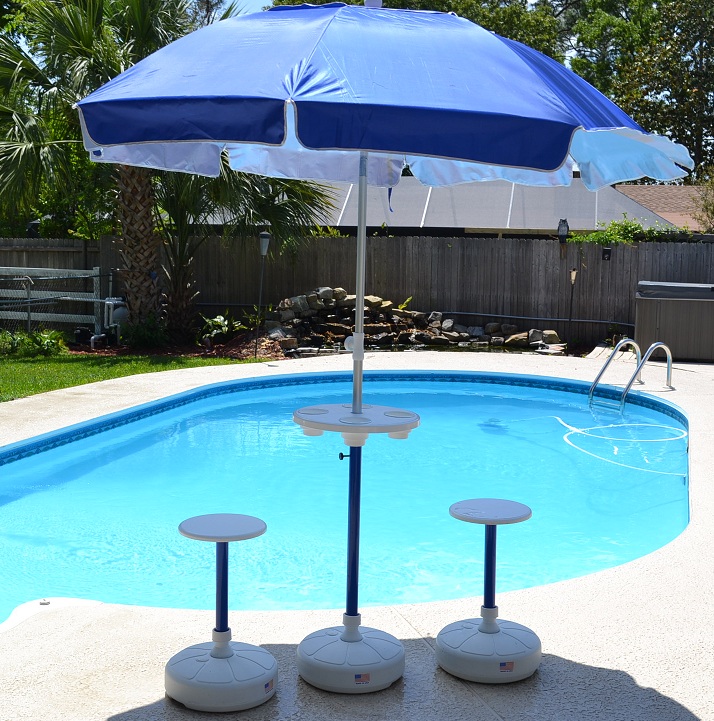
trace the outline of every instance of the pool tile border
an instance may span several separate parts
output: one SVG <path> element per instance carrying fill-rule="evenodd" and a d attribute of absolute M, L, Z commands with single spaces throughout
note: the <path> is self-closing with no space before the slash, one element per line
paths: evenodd
<path fill-rule="evenodd" d="M 259 389 L 350 382 L 352 375 L 346 372 L 326 372 L 324 373 L 292 374 L 269 378 L 249 378 L 214 383 L 93 419 L 12 444 L 0 449 L 0 467 L 52 449 L 186 405 L 201 399 Z M 401 380 L 450 383 L 455 381 L 486 385 L 503 385 L 538 388 L 582 395 L 588 394 L 590 384 L 582 381 L 540 376 L 487 372 L 459 371 L 374 371 L 364 373 L 364 383 Z M 657 411 L 680 422 L 688 429 L 687 415 L 674 404 L 634 391 L 628 398 L 629 403 Z M 601 386 L 597 397 L 619 402 L 622 391 L 617 388 Z"/>

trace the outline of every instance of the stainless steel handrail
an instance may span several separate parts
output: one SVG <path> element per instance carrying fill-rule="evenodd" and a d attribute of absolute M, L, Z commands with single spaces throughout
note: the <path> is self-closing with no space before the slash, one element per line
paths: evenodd
<path fill-rule="evenodd" d="M 639 346 L 633 339 L 625 338 L 618 342 L 590 387 L 588 395 L 588 402 L 591 403 L 593 398 L 594 392 L 601 378 L 618 351 L 622 348 L 627 346 L 631 346 L 635 349 L 637 362 L 637 371 L 630 384 L 631 385 L 640 370 L 641 358 L 641 351 Z M 642 383 L 641 376 L 637 380 Z"/>
<path fill-rule="evenodd" d="M 652 344 L 645 353 L 641 361 L 639 362 L 634 374 L 625 388 L 621 397 L 620 404 L 620 410 L 623 409 L 626 399 L 627 394 L 630 390 L 637 376 L 655 350 L 661 348 L 665 351 L 667 358 L 667 367 L 666 386 L 674 391 L 674 387 L 671 385 L 672 375 L 672 355 L 670 349 L 662 342 L 659 341 Z"/>

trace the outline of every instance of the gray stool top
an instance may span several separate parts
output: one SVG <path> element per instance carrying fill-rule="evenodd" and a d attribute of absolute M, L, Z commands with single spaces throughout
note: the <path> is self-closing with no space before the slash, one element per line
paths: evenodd
<path fill-rule="evenodd" d="M 514 524 L 531 518 L 532 512 L 528 506 L 514 501 L 489 498 L 479 498 L 460 501 L 452 505 L 449 509 L 450 515 L 456 519 L 468 522 L 489 525 Z"/>
<path fill-rule="evenodd" d="M 267 527 L 264 521 L 256 517 L 239 514 L 221 513 L 223 514 L 210 514 L 189 518 L 181 523 L 178 530 L 183 535 L 191 539 L 215 542 L 226 542 L 247 540 L 261 535 L 266 532 Z"/>

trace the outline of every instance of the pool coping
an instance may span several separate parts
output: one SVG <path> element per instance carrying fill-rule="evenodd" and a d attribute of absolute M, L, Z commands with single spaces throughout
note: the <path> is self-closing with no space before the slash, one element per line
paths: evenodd
<path fill-rule="evenodd" d="M 644 719 L 648 721 L 714 718 L 714 690 L 695 671 L 714 668 L 714 654 L 708 631 L 714 624 L 714 582 L 705 550 L 712 548 L 714 530 L 707 522 L 714 510 L 714 494 L 705 472 L 714 464 L 714 422 L 707 411 L 714 396 L 714 365 L 674 363 L 674 392 L 664 390 L 664 366 L 655 362 L 644 369 L 647 393 L 679 405 L 688 415 L 690 430 L 690 526 L 663 549 L 624 565 L 577 579 L 497 595 L 502 616 L 531 627 L 541 638 L 545 655 L 540 669 L 531 679 L 515 684 L 488 686 L 458 681 L 435 667 L 432 639 L 447 622 L 477 615 L 480 598 L 363 610 L 364 623 L 386 630 L 404 640 L 408 665 L 403 679 L 384 692 L 356 697 L 335 696 L 313 689 L 296 677 L 293 648 L 307 633 L 340 622 L 340 612 L 232 612 L 231 621 L 242 640 L 267 646 L 278 658 L 282 670 L 277 696 L 265 705 L 241 714 L 245 719 L 335 719 L 359 717 L 381 719 L 489 719 Z M 0 629 L 0 650 L 14 662 L 0 667 L 0 706 L 17 721 L 44 718 L 60 721 L 195 719 L 216 717 L 188 711 L 163 698 L 163 666 L 171 655 L 190 643 L 205 641 L 212 621 L 210 612 L 161 609 L 49 600 L 50 604 L 26 603 Z M 308 372 L 350 371 L 350 356 L 331 357 L 172 371 L 94 384 L 0 404 L 0 443 L 13 443 L 77 422 L 87 422 L 101 412 L 114 412 L 207 383 Z M 601 360 L 520 355 L 417 353 L 367 353 L 365 369 L 515 372 L 591 382 L 602 365 Z M 617 362 L 609 368 L 605 383 L 622 388 L 635 368 L 630 362 Z M 42 656 L 35 652 L 41 638 Z"/>

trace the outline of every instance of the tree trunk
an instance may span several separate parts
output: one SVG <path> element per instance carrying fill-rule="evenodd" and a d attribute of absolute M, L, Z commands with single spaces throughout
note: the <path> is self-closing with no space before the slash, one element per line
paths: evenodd
<path fill-rule="evenodd" d="M 160 237 L 154 232 L 153 203 L 153 193 L 150 169 L 121 165 L 118 169 L 117 179 L 119 194 L 118 210 L 122 233 L 118 250 L 122 259 L 121 278 L 125 289 L 131 324 L 135 325 L 143 323 L 153 317 L 158 320 L 162 318 L 163 306 L 162 294 L 159 283 L 161 267 L 160 257 L 161 247 Z"/>

